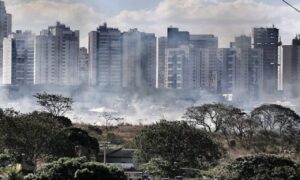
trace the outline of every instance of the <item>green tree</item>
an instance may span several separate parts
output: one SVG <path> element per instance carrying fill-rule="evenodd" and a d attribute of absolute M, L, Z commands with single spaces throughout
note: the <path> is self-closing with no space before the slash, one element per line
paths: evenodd
<path fill-rule="evenodd" d="M 7 180 L 22 180 L 24 179 L 22 173 L 21 174 L 22 168 L 21 164 L 17 164 L 15 165 L 10 165 L 0 169 L 0 179 Z"/>
<path fill-rule="evenodd" d="M 239 158 L 232 162 L 227 165 L 218 167 L 220 171 L 215 171 L 211 178 L 213 179 L 234 180 L 274 180 L 272 179 L 281 180 L 296 180 L 300 179 L 300 166 L 296 163 L 289 159 L 281 157 L 270 155 L 253 155 Z"/>
<path fill-rule="evenodd" d="M 163 169 L 168 169 L 169 167 L 169 163 L 160 158 L 152 158 L 150 161 L 142 165 L 141 168 L 143 171 L 145 173 L 152 176 L 153 177 L 158 178 L 156 179 L 162 178 L 167 176 L 167 174 L 165 174 L 165 170 Z"/>
<path fill-rule="evenodd" d="M 97 155 L 99 151 L 99 144 L 97 139 L 93 137 L 92 137 L 85 131 L 81 129 L 77 128 L 69 128 L 64 131 L 63 131 L 62 135 L 67 137 L 62 137 L 62 139 L 66 138 L 67 140 L 66 147 L 68 144 L 69 148 L 68 149 L 72 150 L 72 154 L 68 157 L 84 156 L 88 158 L 89 159 L 96 159 Z"/>
<path fill-rule="evenodd" d="M 56 142 L 55 137 L 62 131 L 62 126 L 54 119 L 42 113 L 37 112 L 33 112 L 33 113 L 2 117 L 0 124 L 0 140 L 5 149 L 14 154 L 25 155 L 25 159 L 35 162 L 40 158 L 49 153 L 50 147 L 54 145 L 53 142 Z"/>
<path fill-rule="evenodd" d="M 24 161 L 33 165 L 39 160 L 46 161 L 50 159 L 55 159 L 61 157 L 70 157 L 85 156 L 94 160 L 99 150 L 99 145 L 97 139 L 92 137 L 85 131 L 79 128 L 65 127 L 66 123 L 60 121 L 54 116 L 48 113 L 40 112 L 34 112 L 27 114 L 17 114 L 5 113 L 0 120 L 0 142 L 2 149 L 12 155 L 15 159 L 19 160 L 15 162 L 23 163 Z"/>
<path fill-rule="evenodd" d="M 26 180 L 82 180 L 125 180 L 127 179 L 123 171 L 121 171 L 114 167 L 106 165 L 96 162 L 89 162 L 86 158 L 82 157 L 83 158 L 62 158 L 58 160 L 42 166 L 36 170 L 36 172 L 25 177 Z"/>
<path fill-rule="evenodd" d="M 199 125 L 203 127 L 206 131 L 211 132 L 218 132 L 221 130 L 225 120 L 228 118 L 229 113 L 232 107 L 221 104 L 217 103 L 219 104 L 206 104 L 199 106 L 195 106 L 188 108 L 185 114 L 184 113 L 184 118 L 188 120 L 189 121 L 194 121 Z"/>
<path fill-rule="evenodd" d="M 235 107 L 230 107 L 232 108 L 228 108 L 228 111 L 226 115 L 224 115 L 224 120 L 223 124 L 221 128 L 222 134 L 224 135 L 228 142 L 233 139 L 238 141 L 244 145 L 248 146 L 249 147 L 253 141 L 253 137 L 257 130 L 258 126 L 257 122 L 252 119 L 248 114 L 244 112 L 240 109 Z"/>
<path fill-rule="evenodd" d="M 45 92 L 43 93 L 38 93 L 33 96 L 37 99 L 37 103 L 41 106 L 42 106 L 45 111 L 50 113 L 54 115 L 55 116 L 61 116 L 65 114 L 67 112 L 71 110 L 72 110 L 73 99 L 68 97 L 65 97 L 61 95 L 49 94 Z"/>
<path fill-rule="evenodd" d="M 266 131 L 279 131 L 280 134 L 282 134 L 282 131 L 287 129 L 287 127 L 291 127 L 290 126 L 299 128 L 300 126 L 300 118 L 298 114 L 294 111 L 289 108 L 281 106 L 282 105 L 272 104 L 266 104 L 261 106 L 254 109 L 251 113 L 251 118 L 255 120 L 260 126 L 260 128 Z"/>
<path fill-rule="evenodd" d="M 0 168 L 6 167 L 7 166 L 11 164 L 15 164 L 17 161 L 17 159 L 11 155 L 7 154 L 0 154 Z"/>
<path fill-rule="evenodd" d="M 135 139 L 136 146 L 138 150 L 137 153 L 137 158 L 139 163 L 147 163 L 154 158 L 158 158 L 165 162 L 168 166 L 161 169 L 163 174 L 165 174 L 171 177 L 184 174 L 185 170 L 183 169 L 196 168 L 203 168 L 207 165 L 214 162 L 220 158 L 222 154 L 220 147 L 206 132 L 190 126 L 185 122 L 169 122 L 162 120 L 161 122 L 145 127 L 141 132 Z"/>

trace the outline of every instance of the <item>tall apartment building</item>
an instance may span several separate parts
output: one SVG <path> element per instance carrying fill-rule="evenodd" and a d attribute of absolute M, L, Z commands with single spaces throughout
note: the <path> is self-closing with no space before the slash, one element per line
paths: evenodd
<path fill-rule="evenodd" d="M 292 41 L 292 45 L 283 45 L 283 88 L 284 92 L 287 96 L 292 98 L 297 97 L 299 97 L 300 93 L 299 94 L 300 86 L 300 37 L 298 36 Z"/>
<path fill-rule="evenodd" d="M 3 71 L 2 73 L 3 67 L 3 41 L 5 37 L 9 37 L 8 36 L 12 31 L 12 15 L 7 13 L 4 1 L 0 1 L 0 85 L 2 82 L 2 77 Z"/>
<path fill-rule="evenodd" d="M 140 32 L 136 29 L 131 29 L 130 31 L 123 33 L 123 37 L 122 44 L 123 42 L 122 74 L 122 83 L 124 88 L 144 88 L 149 87 L 156 88 L 156 39 L 155 34 L 151 34 L 142 32 Z"/>
<path fill-rule="evenodd" d="M 73 31 L 65 25 L 57 22 L 55 26 L 50 26 L 48 29 L 41 31 L 40 35 L 36 37 L 35 44 L 34 71 L 34 84 L 45 84 L 68 85 L 78 85 L 79 83 L 78 79 L 79 59 L 79 31 Z"/>
<path fill-rule="evenodd" d="M 189 45 L 190 33 L 186 31 L 179 31 L 179 28 L 171 27 L 170 26 L 167 30 L 168 35 L 167 38 L 167 44 L 168 48 L 178 48 L 180 46 L 185 45 Z"/>
<path fill-rule="evenodd" d="M 217 93 L 219 89 L 220 83 L 220 74 L 218 60 L 217 56 L 218 48 L 218 39 L 216 36 L 208 34 L 202 34 L 200 35 L 190 35 L 190 43 L 194 48 L 201 49 L 203 54 L 201 64 L 201 71 L 200 69 L 201 77 L 201 88 L 208 91 L 213 93 Z"/>
<path fill-rule="evenodd" d="M 29 31 L 21 32 L 23 31 L 16 31 L 16 33 L 10 34 L 8 38 L 4 38 L 3 45 L 3 85 L 32 85 L 34 77 L 34 45 L 35 35 Z"/>
<path fill-rule="evenodd" d="M 93 31 L 89 33 L 89 48 L 90 52 L 89 57 L 89 80 L 91 85 L 96 85 L 102 87 L 121 87 L 122 83 L 121 72 L 122 74 L 122 34 L 118 29 L 114 28 L 109 28 L 105 22 L 104 24 L 97 29 L 97 31 Z"/>
<path fill-rule="evenodd" d="M 274 27 L 270 28 L 254 28 L 253 31 L 254 44 L 254 48 L 262 49 L 263 51 L 263 75 L 264 93 L 267 95 L 271 95 L 275 93 L 278 89 L 278 65 L 279 67 L 278 58 L 278 46 L 280 45 L 279 40 L 279 29 L 278 29 Z"/>
<path fill-rule="evenodd" d="M 157 82 L 158 80 L 158 84 L 159 85 L 156 87 L 160 89 L 165 87 L 165 70 L 166 60 L 165 62 L 166 57 L 167 41 L 167 37 L 160 37 L 158 40 L 158 69 L 157 67 L 158 73 L 158 77 Z"/>
<path fill-rule="evenodd" d="M 81 49 L 80 47 L 79 54 L 79 83 L 82 85 L 87 85 L 89 80 L 88 76 L 89 68 L 89 56 L 87 48 L 83 47 Z"/>
<path fill-rule="evenodd" d="M 172 89 L 189 89 L 187 90 L 195 89 L 199 89 L 201 85 L 200 84 L 201 75 L 200 74 L 200 69 L 203 52 L 202 53 L 201 49 L 195 48 L 189 45 L 183 45 L 176 48 L 169 48 L 166 50 L 165 79 L 165 88 Z"/>
<path fill-rule="evenodd" d="M 218 57 L 221 62 L 221 89 L 223 94 L 233 94 L 233 99 L 239 99 L 239 97 L 257 98 L 261 96 L 263 92 L 263 52 L 261 49 L 251 48 L 251 37 L 245 36 L 244 35 L 236 37 L 232 47 L 230 48 L 219 49 Z"/>
<path fill-rule="evenodd" d="M 181 74 L 185 74 L 185 76 L 190 76 L 190 78 L 183 78 L 184 83 L 183 81 L 180 85 L 182 86 L 181 89 L 201 89 L 216 93 L 218 92 L 219 85 L 220 81 L 219 79 L 220 77 L 218 60 L 217 56 L 218 46 L 218 38 L 213 35 L 206 34 L 196 35 L 190 35 L 190 33 L 186 31 L 179 31 L 179 28 L 170 27 L 168 30 L 168 38 L 161 38 L 159 41 L 159 56 L 158 60 L 159 68 L 158 66 L 159 74 L 159 86 L 160 88 L 163 84 L 160 79 L 165 79 L 165 83 L 164 86 L 168 88 L 175 88 L 180 87 L 175 85 L 170 85 L 171 81 L 167 79 L 173 79 L 172 82 L 175 82 L 176 79 L 174 74 L 172 74 L 176 71 L 168 66 L 174 67 L 174 65 L 169 65 L 176 59 L 181 62 L 185 62 L 189 64 L 189 65 L 185 65 L 185 70 L 187 73 L 182 72 Z M 187 79 L 194 79 L 191 81 L 187 81 Z M 188 66 L 191 64 L 195 64 L 192 66 Z M 188 83 L 193 82 L 193 85 Z M 184 56 L 185 60 L 182 60 Z M 162 73 L 164 70 L 164 74 Z"/>
<path fill-rule="evenodd" d="M 232 48 L 220 48 L 218 51 L 218 59 L 220 63 L 221 68 L 220 69 L 221 82 L 220 85 L 220 90 L 222 94 L 233 94 L 235 88 L 236 70 L 236 63 L 237 55 L 236 49 Z"/>

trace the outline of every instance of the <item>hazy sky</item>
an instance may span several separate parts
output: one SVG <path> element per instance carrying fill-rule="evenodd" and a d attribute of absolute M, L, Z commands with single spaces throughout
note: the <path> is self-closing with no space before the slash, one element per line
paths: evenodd
<path fill-rule="evenodd" d="M 250 35 L 252 27 L 259 26 L 272 26 L 273 24 L 280 29 L 282 38 L 285 44 L 289 44 L 291 40 L 296 34 L 300 34 L 300 14 L 286 5 L 280 0 L 5 0 L 8 12 L 13 14 L 13 29 L 30 30 L 37 33 L 58 21 L 62 22 L 74 29 L 81 30 L 81 46 L 87 46 L 88 32 L 96 29 L 102 22 L 107 22 L 109 26 L 117 27 L 123 31 L 133 28 L 137 28 L 142 31 L 149 32 L 153 32 L 160 36 L 166 35 L 166 28 L 171 25 L 176 26 L 183 30 L 187 30 L 193 33 L 211 33 L 217 35 L 220 40 L 220 47 L 227 47 L 229 42 L 237 35 L 243 34 Z M 292 4 L 300 9 L 300 0 L 287 0 Z"/>

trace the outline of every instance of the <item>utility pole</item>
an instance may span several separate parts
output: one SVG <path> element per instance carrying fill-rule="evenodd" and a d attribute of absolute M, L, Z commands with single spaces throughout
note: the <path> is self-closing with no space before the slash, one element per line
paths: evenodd
<path fill-rule="evenodd" d="M 111 144 L 108 140 L 108 130 L 109 130 L 108 128 L 110 124 L 108 123 L 111 121 L 118 121 L 116 122 L 123 120 L 123 118 L 116 117 L 115 114 L 118 114 L 114 112 L 103 112 L 100 114 L 100 118 L 103 118 L 105 121 L 105 125 L 104 123 L 106 136 L 104 141 L 100 143 L 102 145 L 103 149 L 103 163 L 106 164 L 107 162 L 107 150 L 110 144 Z"/>

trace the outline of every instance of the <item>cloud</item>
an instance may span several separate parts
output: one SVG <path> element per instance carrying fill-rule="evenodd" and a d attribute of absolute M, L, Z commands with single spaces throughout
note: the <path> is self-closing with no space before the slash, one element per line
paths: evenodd
<path fill-rule="evenodd" d="M 6 0 L 8 12 L 13 13 L 14 29 L 30 29 L 38 33 L 41 29 L 46 29 L 49 25 L 53 25 L 57 21 L 61 21 L 72 28 L 81 30 L 81 37 L 82 45 L 87 46 L 88 32 L 94 30 L 106 20 L 109 26 L 118 27 L 124 32 L 131 28 L 137 28 L 146 32 L 154 32 L 159 36 L 166 35 L 167 27 L 171 25 L 179 27 L 181 29 L 190 31 L 192 33 L 210 33 L 219 36 L 221 47 L 228 47 L 229 42 L 233 40 L 234 36 L 242 34 L 251 35 L 251 28 L 258 26 L 272 26 L 273 24 L 280 29 L 283 40 L 285 44 L 290 43 L 291 39 L 299 32 L 300 26 L 298 22 L 299 14 L 295 11 L 284 4 L 267 3 L 267 1 L 243 0 L 161 0 L 155 8 L 150 9 L 128 10 L 124 9 L 112 17 L 107 16 L 98 11 L 96 7 L 90 7 L 82 0 Z M 300 9 L 300 3 L 296 4 Z"/>
<path fill-rule="evenodd" d="M 184 0 L 162 0 L 155 9 L 151 10 L 127 11 L 123 11 L 111 19 L 114 25 L 118 25 L 124 29 L 135 26 L 145 31 L 152 32 L 152 31 L 162 35 L 166 35 L 166 27 L 173 25 L 185 30 L 189 30 L 192 33 L 211 33 L 219 36 L 221 47 L 226 47 L 233 37 L 237 35 L 244 34 L 251 35 L 251 28 L 259 26 L 272 26 L 274 23 L 281 31 L 285 43 L 290 43 L 291 40 L 300 28 L 300 24 L 298 23 L 299 15 L 289 8 L 284 5 L 280 6 L 272 4 L 268 4 L 252 0 Z"/>
<path fill-rule="evenodd" d="M 70 26 L 72 30 L 80 30 L 81 32 L 82 45 L 87 46 L 87 41 L 88 32 L 94 30 L 102 21 L 103 23 L 104 16 L 97 12 L 91 7 L 84 4 L 79 1 L 69 0 L 29 0 L 25 1 L 17 0 L 8 0 L 7 3 L 7 9 L 9 13 L 13 14 L 13 29 L 15 30 L 19 29 L 24 30 L 33 30 L 33 32 L 38 33 L 43 29 L 47 29 L 48 26 L 53 25 L 58 21 L 64 23 L 68 26 Z"/>

